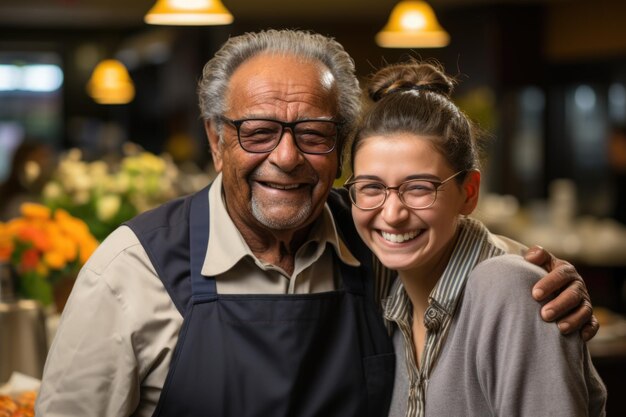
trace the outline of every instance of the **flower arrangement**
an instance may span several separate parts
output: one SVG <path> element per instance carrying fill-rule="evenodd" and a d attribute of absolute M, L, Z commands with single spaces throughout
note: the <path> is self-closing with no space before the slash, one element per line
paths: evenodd
<path fill-rule="evenodd" d="M 137 214 L 156 206 L 180 194 L 175 186 L 179 171 L 168 155 L 158 156 L 142 150 L 135 145 L 128 145 L 125 151 L 125 156 L 116 162 L 95 161 L 91 162 L 84 161 L 80 150 L 72 149 L 61 159 L 51 181 L 46 184 L 43 190 L 42 200 L 45 205 L 53 209 L 62 208 L 71 214 L 85 221 L 96 238 L 101 241 L 119 225 Z"/>
<path fill-rule="evenodd" d="M 46 306 L 52 304 L 54 287 L 64 278 L 74 276 L 99 244 L 83 221 L 70 215 L 67 211 L 60 209 L 53 210 L 39 203 L 22 203 L 21 208 L 21 217 L 14 218 L 5 223 L 0 222 L 0 262 L 8 262 L 17 274 L 16 291 L 20 296 L 41 301 Z"/>

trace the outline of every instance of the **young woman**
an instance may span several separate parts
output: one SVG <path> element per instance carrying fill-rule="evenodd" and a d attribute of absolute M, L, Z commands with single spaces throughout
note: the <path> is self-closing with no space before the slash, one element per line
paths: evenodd
<path fill-rule="evenodd" d="M 545 273 L 519 256 L 507 254 L 482 223 L 468 217 L 477 205 L 481 178 L 475 132 L 469 120 L 450 99 L 453 82 L 435 65 L 412 62 L 387 66 L 373 76 L 369 93 L 374 102 L 364 116 L 352 146 L 352 176 L 346 184 L 353 204 L 352 213 L 360 236 L 385 266 L 397 271 L 398 277 L 384 307 L 385 318 L 392 328 L 397 360 L 391 416 L 603 416 L 607 392 L 592 364 L 587 348 L 577 335 L 562 336 L 555 325 L 536 319 L 541 306 L 527 296 L 532 285 Z"/>

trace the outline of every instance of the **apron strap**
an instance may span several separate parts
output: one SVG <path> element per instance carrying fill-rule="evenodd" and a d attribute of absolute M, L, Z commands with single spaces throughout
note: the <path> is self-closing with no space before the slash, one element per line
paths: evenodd
<path fill-rule="evenodd" d="M 363 267 L 355 267 L 342 262 L 337 254 L 334 254 L 334 260 L 338 263 L 340 272 L 341 284 L 345 290 L 353 294 L 360 295 L 365 295 L 365 285 L 367 270 Z"/>
<path fill-rule="evenodd" d="M 189 233 L 190 231 L 190 264 L 192 295 L 193 299 L 199 296 L 209 296 L 209 298 L 217 298 L 216 283 L 214 277 L 203 277 L 201 271 L 205 257 L 208 244 L 209 232 L 209 220 L 210 214 L 208 200 L 208 194 L 209 186 L 203 190 L 195 194 L 192 198 L 190 210 Z"/>

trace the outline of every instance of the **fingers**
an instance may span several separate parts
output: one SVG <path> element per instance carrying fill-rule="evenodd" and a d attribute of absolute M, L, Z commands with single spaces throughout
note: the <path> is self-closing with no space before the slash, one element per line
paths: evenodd
<path fill-rule="evenodd" d="M 527 250 L 524 256 L 526 260 L 536 265 L 544 267 L 549 271 L 552 269 L 551 266 L 553 259 L 552 255 L 542 247 L 537 245 L 534 245 Z"/>
<path fill-rule="evenodd" d="M 576 291 L 582 291 L 585 295 L 587 292 L 582 279 L 574 267 L 570 264 L 559 259 L 554 259 L 550 261 L 553 265 L 552 270 L 535 284 L 532 291 L 533 298 L 540 301 L 551 295 L 557 294 L 562 288 L 571 283 L 578 283 L 574 289 Z M 573 305 L 566 304 L 570 309 L 576 307 L 581 300 L 580 298 L 577 303 Z M 560 301 L 561 295 L 556 298 Z"/>
<path fill-rule="evenodd" d="M 580 329 L 585 322 L 578 322 L 576 312 L 587 305 L 590 311 L 591 307 L 586 290 L 582 281 L 574 281 L 555 298 L 543 306 L 541 310 L 542 317 L 545 321 L 564 320 L 568 322 L 576 321 Z M 589 312 L 587 319 L 592 315 Z"/>
<path fill-rule="evenodd" d="M 592 339 L 597 333 L 599 329 L 599 323 L 595 315 L 592 315 L 591 318 L 590 322 L 585 325 L 581 331 L 581 336 L 584 342 L 586 342 Z"/>
<path fill-rule="evenodd" d="M 591 329 L 587 330 L 587 334 L 593 331 L 593 327 L 591 323 L 592 317 L 595 319 L 592 313 L 592 309 L 591 304 L 585 301 L 581 305 L 581 306 L 571 312 L 562 320 L 558 321 L 557 325 L 562 334 L 569 334 L 581 328 L 587 328 L 587 322 Z M 595 331 L 597 332 L 597 320 L 595 321 L 596 327 Z M 581 335 L 584 337 L 581 329 Z M 589 338 L 593 337 L 594 333 Z"/>
<path fill-rule="evenodd" d="M 571 264 L 560 259 L 556 258 L 539 246 L 533 246 L 527 251 L 525 259 L 537 265 L 543 266 L 550 272 L 536 283 L 532 291 L 533 298 L 540 301 L 552 296 L 556 297 L 544 305 L 541 311 L 542 318 L 546 321 L 556 321 L 561 333 L 568 334 L 580 329 L 582 339 L 586 342 L 594 337 L 599 329 L 599 324 L 593 312 L 588 291 L 582 278 Z"/>

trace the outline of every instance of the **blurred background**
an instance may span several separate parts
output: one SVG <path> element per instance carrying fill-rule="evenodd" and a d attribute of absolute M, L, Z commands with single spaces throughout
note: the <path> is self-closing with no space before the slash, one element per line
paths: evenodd
<path fill-rule="evenodd" d="M 135 213 L 162 199 L 190 191 L 207 183 L 214 174 L 198 110 L 195 90 L 203 65 L 229 36 L 266 28 L 292 28 L 312 30 L 336 38 L 354 58 L 359 77 L 363 80 L 378 67 L 410 57 L 439 60 L 460 81 L 453 99 L 490 135 L 487 147 L 481 203 L 476 215 L 493 230 L 529 244 L 540 244 L 573 263 L 585 278 L 604 328 L 597 339 L 607 343 L 595 348 L 597 360 L 605 371 L 619 363 L 623 373 L 626 353 L 625 332 L 621 317 L 626 311 L 626 128 L 626 2 L 619 0 L 428 0 L 451 40 L 442 48 L 381 48 L 375 41 L 397 0 L 223 0 L 224 6 L 235 16 L 232 24 L 215 26 L 148 26 L 143 19 L 155 0 L 0 0 L 0 181 L 6 184 L 1 196 L 4 222 L 15 215 L 16 202 L 9 204 L 9 195 L 21 193 L 24 200 L 43 200 L 45 186 L 58 176 L 61 163 L 103 161 L 113 167 L 126 157 L 156 155 L 157 160 L 143 163 L 164 171 L 171 190 L 133 207 Z M 113 105 L 99 104 L 88 94 L 87 85 L 97 63 L 114 57 L 126 66 L 135 89 L 130 103 Z M 93 232 L 99 238 L 109 231 L 105 228 Z M 115 227 L 118 217 L 108 216 L 110 226 Z M 6 189 L 8 181 L 21 184 Z"/>

